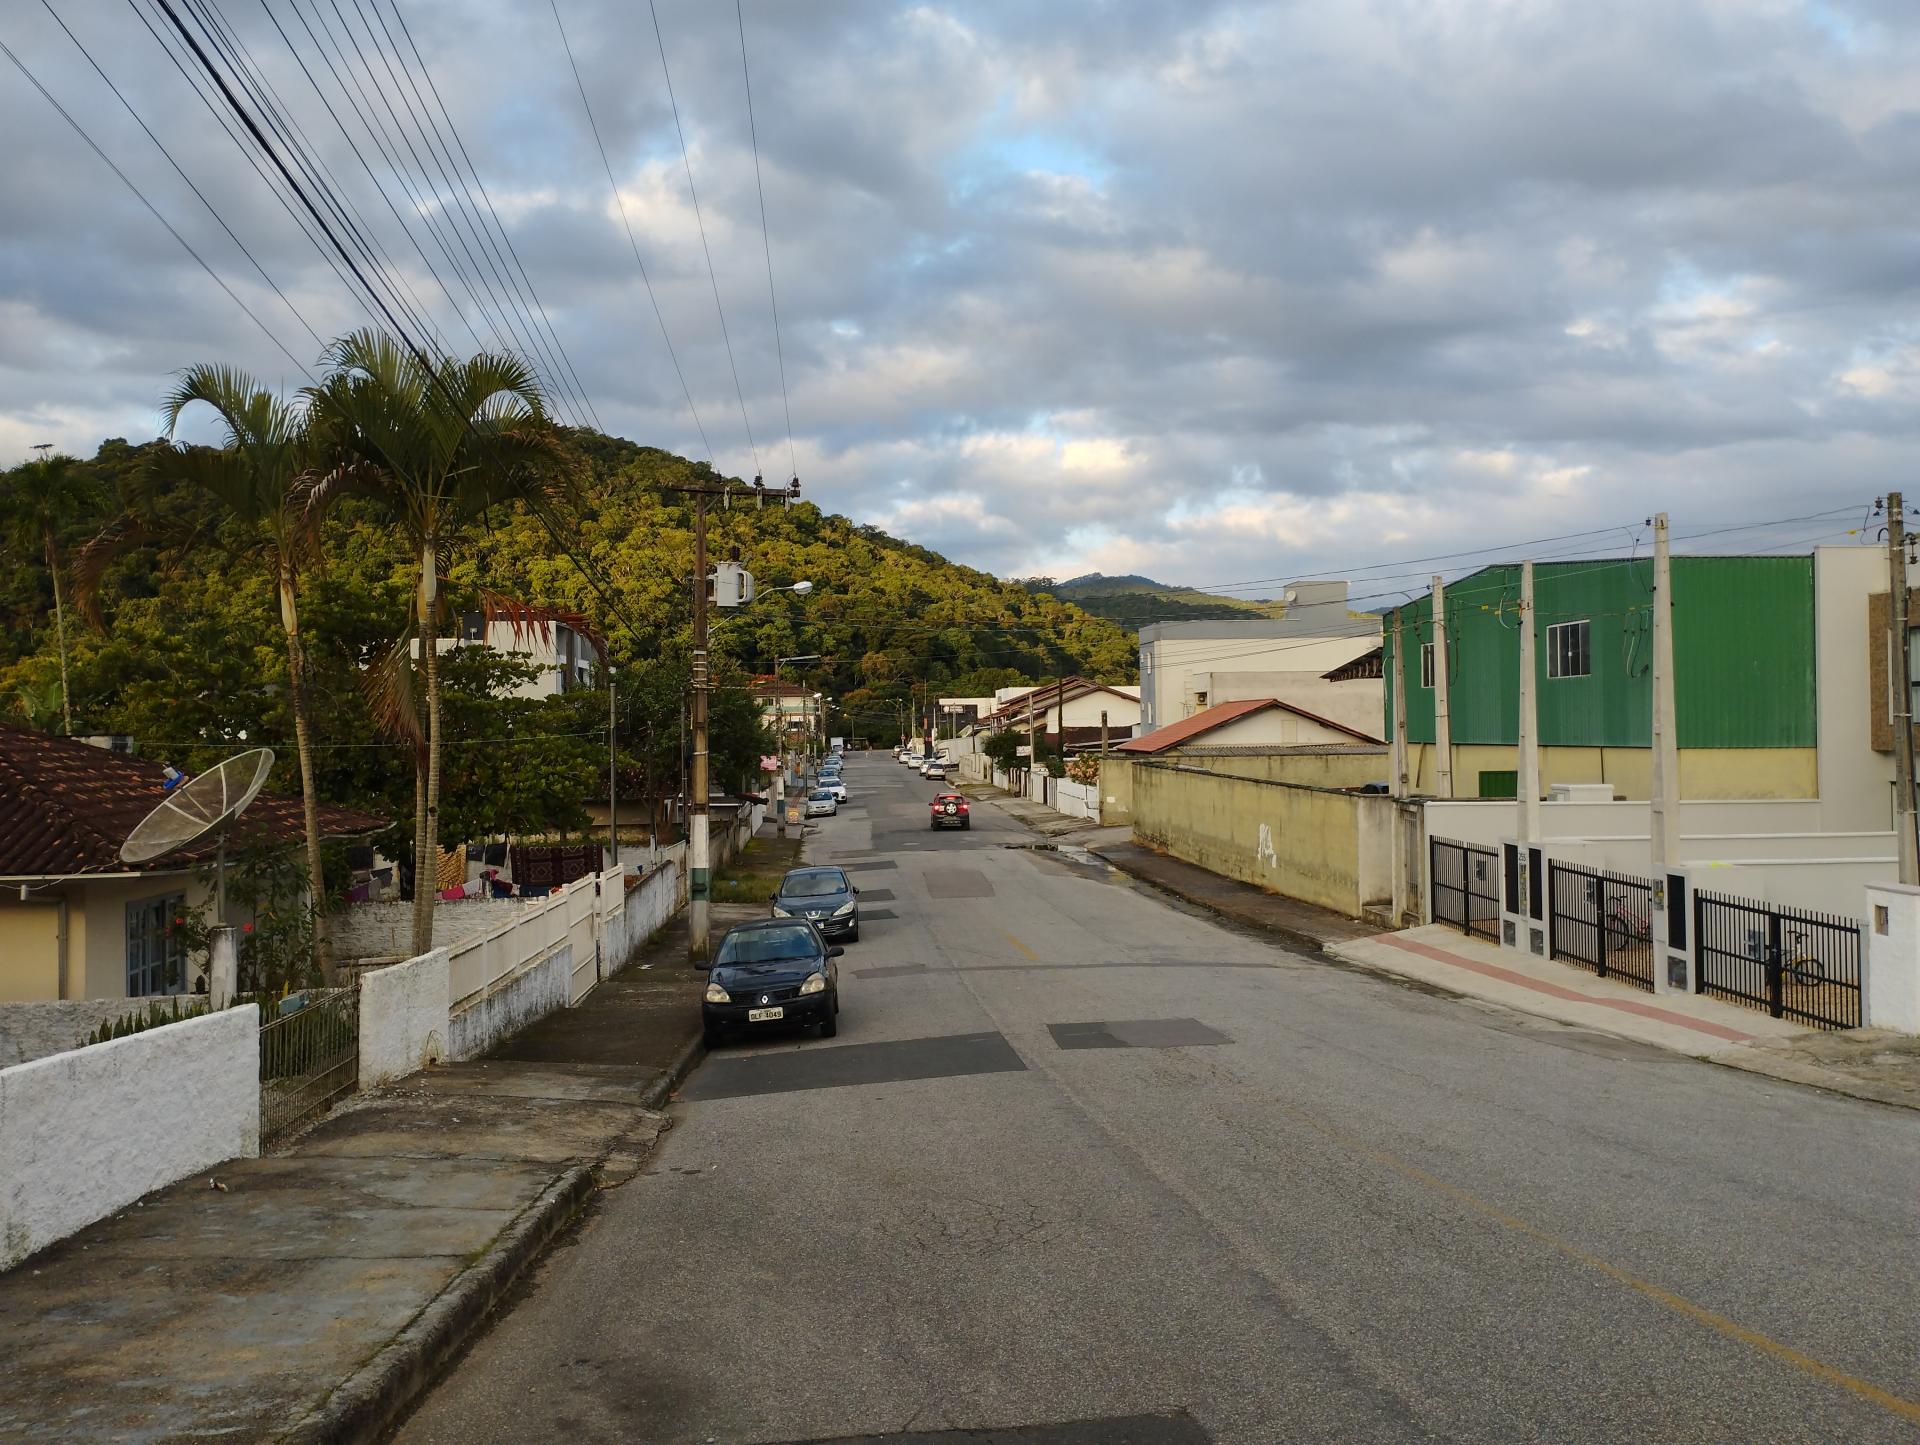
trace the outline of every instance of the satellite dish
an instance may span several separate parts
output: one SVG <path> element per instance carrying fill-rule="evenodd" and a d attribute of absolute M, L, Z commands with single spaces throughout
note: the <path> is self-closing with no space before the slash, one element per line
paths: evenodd
<path fill-rule="evenodd" d="M 231 757 L 210 771 L 179 785 L 135 827 L 120 849 L 123 862 L 134 865 L 159 859 L 229 822 L 252 802 L 265 783 L 274 760 L 273 751 L 262 747 Z"/>
<path fill-rule="evenodd" d="M 175 787 L 134 829 L 120 848 L 123 863 L 138 864 L 161 858 L 213 831 L 219 832 L 220 845 L 217 857 L 215 918 L 224 920 L 224 868 L 226 827 L 253 801 L 265 783 L 275 757 L 270 749 L 260 748 L 233 756 L 209 771 Z"/>

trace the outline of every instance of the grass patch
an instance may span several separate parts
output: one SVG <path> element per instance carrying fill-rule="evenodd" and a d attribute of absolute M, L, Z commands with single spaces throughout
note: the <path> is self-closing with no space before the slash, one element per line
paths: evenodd
<path fill-rule="evenodd" d="M 762 903 L 774 892 L 785 873 L 799 864 L 801 841 L 797 836 L 784 840 L 773 838 L 756 838 L 749 841 L 745 848 L 726 868 L 715 871 L 711 896 L 714 902 Z"/>

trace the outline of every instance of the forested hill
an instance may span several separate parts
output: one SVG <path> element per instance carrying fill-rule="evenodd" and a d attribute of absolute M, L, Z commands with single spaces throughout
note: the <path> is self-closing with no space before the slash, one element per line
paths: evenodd
<path fill-rule="evenodd" d="M 714 511 L 708 545 L 717 560 L 736 547 L 764 593 L 758 602 L 720 620 L 713 637 L 719 664 L 743 675 L 773 671 L 776 659 L 818 654 L 822 661 L 785 664 L 781 676 L 822 689 L 846 710 L 835 721 L 891 734 L 902 701 L 917 693 L 980 694 L 1002 685 L 1074 672 L 1114 682 L 1132 677 L 1135 653 L 1121 627 L 834 514 L 809 499 L 792 505 Z M 673 454 L 593 433 L 569 434 L 580 458 L 578 499 L 559 545 L 532 515 L 503 511 L 444 564 L 459 607 L 478 585 L 529 603 L 584 612 L 610 641 L 615 661 L 640 668 L 686 661 L 692 545 L 690 504 L 664 488 L 707 470 Z M 134 550 L 109 573 L 102 600 L 109 627 L 96 633 L 68 615 L 76 731 L 149 730 L 165 708 L 174 728 L 217 729 L 220 715 L 248 716 L 230 695 L 273 689 L 279 674 L 270 581 L 255 563 L 226 556 L 212 527 L 191 550 Z M 409 560 L 397 535 L 351 504 L 331 518 L 322 537 L 324 565 L 303 582 L 306 634 L 323 672 L 358 666 L 406 626 Z M 36 544 L 15 539 L 0 590 L 0 709 L 45 723 L 58 681 L 49 578 Z M 69 557 L 112 516 L 147 448 L 115 439 L 74 470 L 85 496 L 60 525 L 60 547 Z M 805 579 L 815 584 L 810 597 L 767 590 Z"/>
<path fill-rule="evenodd" d="M 1163 583 L 1138 575 L 1107 576 L 1097 572 L 1061 581 L 1043 577 L 1021 580 L 1028 589 L 1071 603 L 1089 613 L 1113 621 L 1131 634 L 1149 623 L 1165 621 L 1238 620 L 1279 615 L 1284 609 L 1281 603 L 1237 598 Z"/>

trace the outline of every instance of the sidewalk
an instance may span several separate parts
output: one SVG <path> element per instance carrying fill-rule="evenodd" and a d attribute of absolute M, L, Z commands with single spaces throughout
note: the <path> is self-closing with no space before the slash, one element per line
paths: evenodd
<path fill-rule="evenodd" d="M 1063 839 L 1079 843 L 1130 839 L 1131 827 L 1105 827 L 1094 821 L 1061 813 L 1051 807 L 1008 792 L 990 783 L 967 782 L 962 789 L 972 801 L 991 803 L 1030 829 L 1050 839 Z"/>
<path fill-rule="evenodd" d="M 477 1061 L 433 1069 L 349 1102 L 279 1154 L 231 1163 L 158 1192 L 35 1257 L 0 1279 L 0 1438 L 15 1440 L 161 1439 L 215 1435 L 310 1442 L 372 1438 L 400 1414 L 472 1335 L 540 1251 L 585 1208 L 596 1191 L 632 1178 L 667 1122 L 659 1106 L 699 1057 L 700 1014 L 682 914 L 622 973 Z M 716 927 L 760 911 L 747 905 L 715 906 Z"/>
<path fill-rule="evenodd" d="M 1391 933 L 1123 841 L 1094 843 L 1090 851 L 1120 870 L 1243 926 L 1260 929 L 1305 952 L 1322 952 L 1354 966 L 1419 982 L 1434 989 L 1681 1052 L 1708 1062 L 1893 1106 L 1920 1109 L 1920 1040 L 1876 1029 L 1824 1032 L 1702 995 L 1651 994 L 1573 966 L 1498 947 L 1440 924 Z"/>

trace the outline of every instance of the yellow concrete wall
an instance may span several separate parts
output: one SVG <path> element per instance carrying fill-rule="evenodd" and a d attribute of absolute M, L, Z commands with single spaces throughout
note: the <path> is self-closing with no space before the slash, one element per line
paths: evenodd
<path fill-rule="evenodd" d="M 1364 856 L 1388 842 L 1383 826 L 1390 816 L 1391 800 L 1143 764 L 1133 769 L 1133 823 L 1137 839 L 1217 873 L 1356 917 L 1386 876 Z M 1370 804 L 1384 808 L 1379 819 L 1361 817 Z"/>
<path fill-rule="evenodd" d="M 1132 822 L 1133 786 L 1134 769 L 1131 759 L 1115 756 L 1103 758 L 1099 789 L 1101 804 L 1101 823 L 1106 826 L 1122 825 Z"/>
<path fill-rule="evenodd" d="M 0 1003 L 53 1001 L 60 997 L 58 955 L 59 908 L 54 904 L 10 905 L 0 906 Z"/>
<path fill-rule="evenodd" d="M 1195 751 L 1163 755 L 1169 760 L 1227 775 L 1330 788 L 1358 787 L 1371 782 L 1390 781 L 1390 759 L 1386 753 L 1341 753 L 1212 755 Z"/>
<path fill-rule="evenodd" d="M 1816 749 L 1684 749 L 1679 753 L 1681 796 L 1694 800 L 1807 799 L 1818 796 L 1818 755 Z M 1542 748 L 1542 789 L 1557 783 L 1611 783 L 1619 799 L 1645 800 L 1650 795 L 1650 750 L 1642 748 L 1548 748 Z M 1478 797 L 1480 772 L 1517 770 L 1517 749 L 1506 745 L 1459 745 L 1454 750 L 1454 796 L 1464 798 Z M 1414 793 L 1432 793 L 1437 787 L 1437 761 L 1431 744 L 1412 745 L 1409 764 Z"/>

